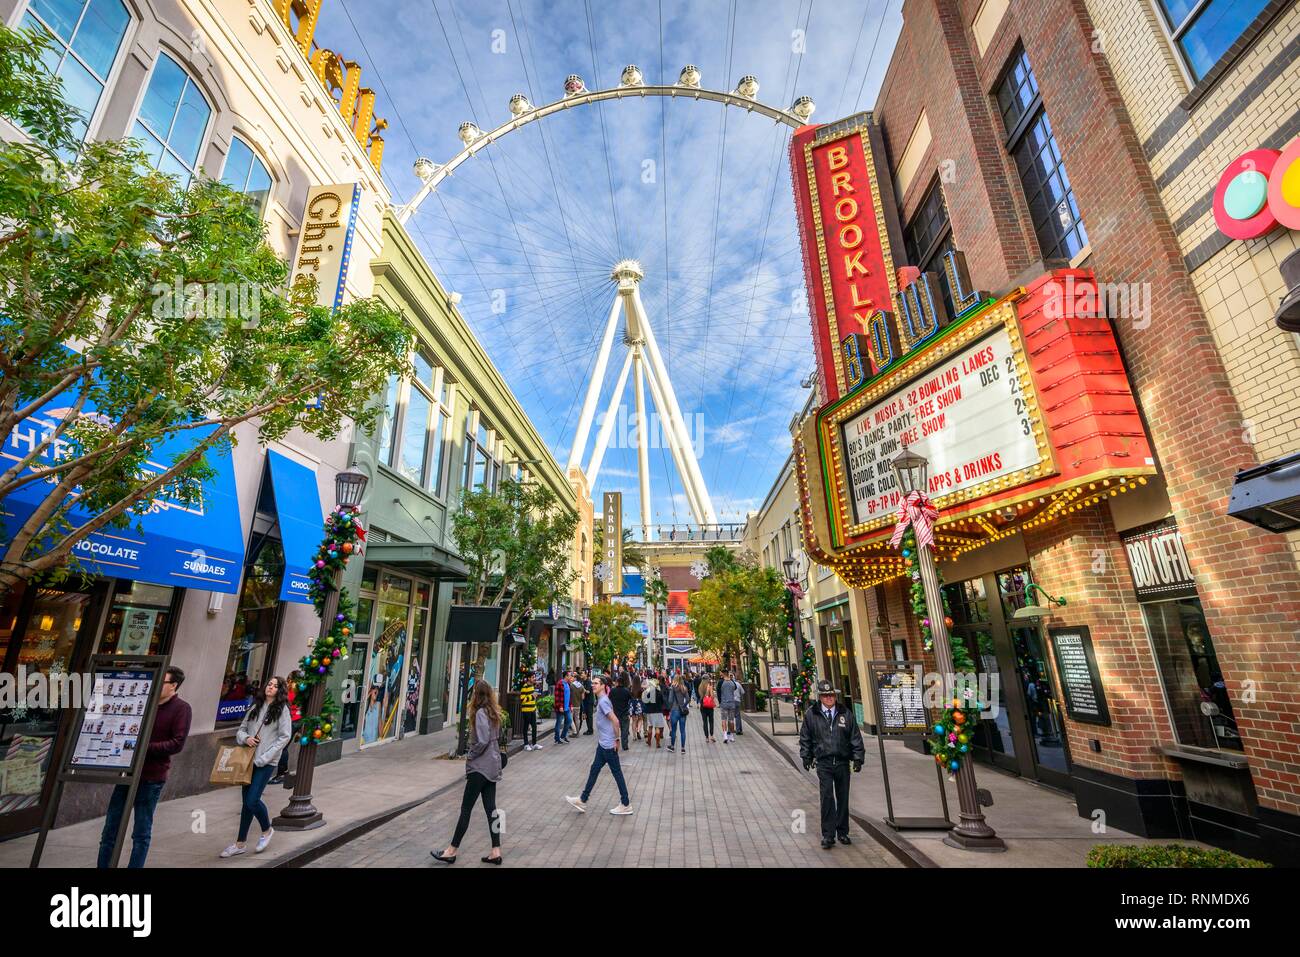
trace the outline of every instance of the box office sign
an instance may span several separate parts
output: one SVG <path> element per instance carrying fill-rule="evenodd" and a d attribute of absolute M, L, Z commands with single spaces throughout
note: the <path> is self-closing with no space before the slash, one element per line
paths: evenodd
<path fill-rule="evenodd" d="M 923 683 L 923 664 L 915 661 L 894 660 L 890 661 L 873 661 L 868 664 L 871 687 L 875 697 L 878 730 L 881 735 L 923 734 L 930 730 L 929 712 L 925 705 Z"/>
<path fill-rule="evenodd" d="M 1127 557 L 1135 592 L 1140 602 L 1192 597 L 1198 593 L 1176 521 L 1167 519 L 1159 523 L 1121 535 Z"/>
<path fill-rule="evenodd" d="M 1067 714 L 1073 720 L 1084 723 L 1109 726 L 1110 719 L 1088 627 L 1084 626 L 1061 626 L 1048 629 L 1064 696 Z"/>
<path fill-rule="evenodd" d="M 361 190 L 360 183 L 314 186 L 309 190 L 290 279 L 291 284 L 302 277 L 311 276 L 317 283 L 317 303 L 335 309 L 341 305 L 347 276 L 358 213 Z"/>

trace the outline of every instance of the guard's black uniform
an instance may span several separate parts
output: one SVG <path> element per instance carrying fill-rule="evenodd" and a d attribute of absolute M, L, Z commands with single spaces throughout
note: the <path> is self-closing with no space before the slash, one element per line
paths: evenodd
<path fill-rule="evenodd" d="M 821 702 L 812 702 L 806 710 L 800 732 L 800 752 L 805 769 L 810 768 L 815 760 L 819 782 L 822 838 L 824 844 L 848 837 L 850 766 L 859 771 L 865 756 L 865 748 L 860 730 L 851 714 L 837 701 L 832 719 L 828 721 Z"/>

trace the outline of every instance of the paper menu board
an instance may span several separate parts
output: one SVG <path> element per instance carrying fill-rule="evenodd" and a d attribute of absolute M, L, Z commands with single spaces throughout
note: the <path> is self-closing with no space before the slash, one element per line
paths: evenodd
<path fill-rule="evenodd" d="M 154 671 L 116 670 L 95 670 L 91 699 L 87 701 L 70 760 L 70 766 L 81 769 L 129 770 L 132 765 L 155 678 Z"/>

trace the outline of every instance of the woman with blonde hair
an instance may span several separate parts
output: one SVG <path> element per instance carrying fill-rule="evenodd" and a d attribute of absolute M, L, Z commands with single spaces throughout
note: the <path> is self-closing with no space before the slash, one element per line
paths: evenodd
<path fill-rule="evenodd" d="M 469 820 L 475 803 L 480 797 L 488 820 L 492 851 L 481 861 L 497 865 L 501 864 L 500 830 L 495 798 L 497 785 L 502 773 L 502 759 L 498 741 L 501 725 L 501 714 L 494 689 L 490 681 L 480 680 L 474 683 L 469 704 L 469 719 L 473 732 L 466 762 L 466 780 L 458 822 L 452 841 L 442 852 L 430 851 L 434 859 L 447 864 L 456 863 L 459 845 L 468 830 Z"/>
<path fill-rule="evenodd" d="M 717 742 L 713 735 L 714 729 L 714 713 L 716 706 L 716 701 L 714 683 L 710 675 L 705 675 L 701 680 L 698 690 L 700 702 L 700 711 L 705 739 L 712 744 Z"/>

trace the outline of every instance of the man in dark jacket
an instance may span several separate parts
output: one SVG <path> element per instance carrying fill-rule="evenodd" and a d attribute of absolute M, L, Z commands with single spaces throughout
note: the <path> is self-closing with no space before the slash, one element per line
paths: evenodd
<path fill-rule="evenodd" d="M 623 751 L 627 752 L 629 744 L 630 715 L 632 696 L 629 686 L 630 682 L 627 673 L 623 672 L 619 675 L 616 686 L 609 694 L 611 704 L 619 723 L 621 734 L 621 743 Z"/>
<path fill-rule="evenodd" d="M 179 697 L 178 691 L 185 678 L 182 668 L 171 666 L 164 672 L 151 734 L 133 805 L 132 847 L 128 868 L 140 868 L 144 866 L 150 846 L 154 813 L 168 776 L 172 756 L 181 752 L 187 740 L 192 716 L 190 705 Z M 100 869 L 116 865 L 112 853 L 122 816 L 126 813 L 126 801 L 129 785 L 119 784 L 113 788 L 102 831 L 97 863 Z"/>
<path fill-rule="evenodd" d="M 853 717 L 837 700 L 837 692 L 827 680 L 818 683 L 819 704 L 806 709 L 800 732 L 800 753 L 805 771 L 816 767 L 819 781 L 822 849 L 832 849 L 836 841 L 848 845 L 850 764 L 854 772 L 860 771 L 865 757 L 865 749 L 860 730 Z"/>

